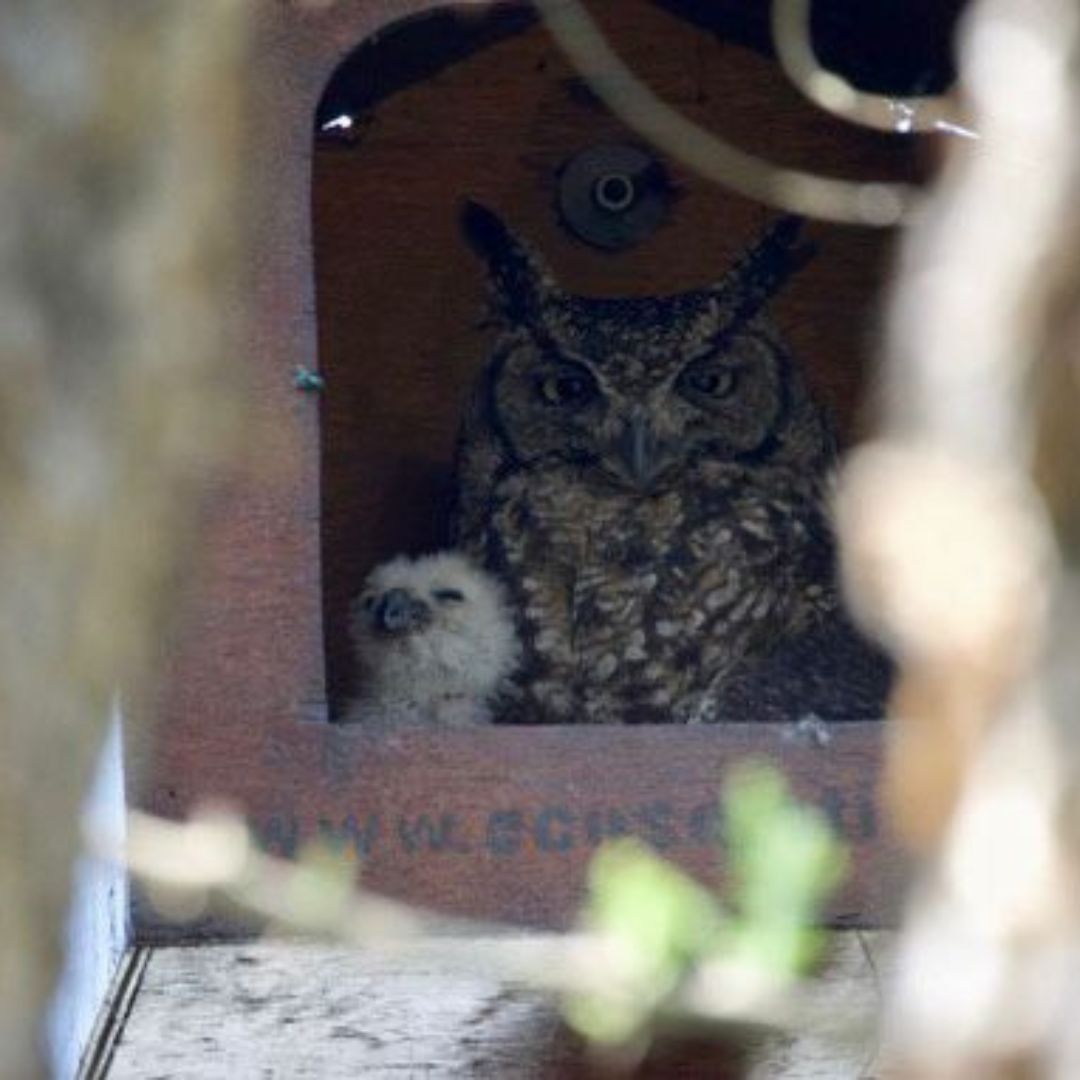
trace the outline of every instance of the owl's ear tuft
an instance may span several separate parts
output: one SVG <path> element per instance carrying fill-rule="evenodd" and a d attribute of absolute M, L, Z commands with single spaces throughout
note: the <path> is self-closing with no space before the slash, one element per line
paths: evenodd
<path fill-rule="evenodd" d="M 544 298 L 555 291 L 554 282 L 546 265 L 493 211 L 469 199 L 464 203 L 461 214 L 461 229 L 473 250 L 487 262 L 493 288 L 495 304 L 499 311 L 512 320 L 525 321 L 538 310 Z"/>
<path fill-rule="evenodd" d="M 785 215 L 773 222 L 757 241 L 713 288 L 734 322 L 744 323 L 750 321 L 787 282 L 790 278 L 807 264 L 816 253 L 816 246 L 802 237 L 804 218 L 794 215 Z"/>

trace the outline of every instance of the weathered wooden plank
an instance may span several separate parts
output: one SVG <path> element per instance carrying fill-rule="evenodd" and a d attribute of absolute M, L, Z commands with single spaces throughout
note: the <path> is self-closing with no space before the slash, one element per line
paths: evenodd
<path fill-rule="evenodd" d="M 790 775 L 796 793 L 825 811 L 849 843 L 853 858 L 851 879 L 829 912 L 836 921 L 887 921 L 900 890 L 903 866 L 879 825 L 873 791 L 878 766 L 879 723 L 834 725 L 824 742 L 792 726 L 743 724 L 685 728 L 486 728 L 446 732 L 370 733 L 361 729 L 309 723 L 263 734 L 262 746 L 252 757 L 233 750 L 209 757 L 199 743 L 188 748 L 186 767 L 151 792 L 150 807 L 171 817 L 182 813 L 201 797 L 228 794 L 244 808 L 268 848 L 289 856 L 312 837 L 329 836 L 351 845 L 363 863 L 364 881 L 371 887 L 446 911 L 534 926 L 565 926 L 581 904 L 587 863 L 601 842 L 617 835 L 634 834 L 705 880 L 715 881 L 723 828 L 716 806 L 722 776 L 736 763 L 752 758 L 776 762 Z M 143 940 L 172 932 L 146 911 L 141 928 Z"/>
<path fill-rule="evenodd" d="M 553 1004 L 541 996 L 485 977 L 461 974 L 461 953 L 480 959 L 493 946 L 489 940 L 447 941 L 442 961 L 426 946 L 422 952 L 405 949 L 389 955 L 361 954 L 330 947 L 277 943 L 155 950 L 108 1076 L 112 1080 L 281 1078 L 394 1077 L 497 1077 L 503 1080 L 551 1080 L 602 1075 L 588 1061 L 579 1042 L 562 1028 Z M 837 1080 L 867 1076 L 877 1048 L 873 1025 L 879 998 L 863 945 L 854 933 L 837 935 L 833 962 L 822 976 L 840 1015 L 867 1022 L 867 1036 L 844 1045 L 801 1034 L 770 1038 L 748 1047 L 663 1042 L 638 1074 L 643 1077 L 751 1077 L 757 1080 Z M 526 939 L 514 942 L 524 950 L 538 941 Z"/>

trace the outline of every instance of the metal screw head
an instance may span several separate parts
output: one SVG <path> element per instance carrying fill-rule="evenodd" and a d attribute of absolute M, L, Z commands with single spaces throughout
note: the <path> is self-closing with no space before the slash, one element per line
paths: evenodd
<path fill-rule="evenodd" d="M 293 377 L 293 385 L 298 391 L 309 393 L 319 393 L 325 388 L 325 378 L 317 372 L 302 365 L 298 365 L 294 370 Z"/>

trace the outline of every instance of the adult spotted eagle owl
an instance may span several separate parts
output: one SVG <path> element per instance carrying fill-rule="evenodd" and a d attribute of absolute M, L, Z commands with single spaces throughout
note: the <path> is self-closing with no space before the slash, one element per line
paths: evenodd
<path fill-rule="evenodd" d="M 791 355 L 763 310 L 768 299 L 808 256 L 796 218 L 781 219 L 715 286 L 660 298 L 598 298 L 571 294 L 559 286 L 542 260 L 491 212 L 470 202 L 462 215 L 466 236 L 489 265 L 499 334 L 468 407 L 459 444 L 456 543 L 506 582 L 515 604 L 526 658 L 520 683 L 523 701 L 511 719 L 560 723 L 683 722 L 817 713 L 827 719 L 878 710 L 884 667 L 850 632 L 839 613 L 831 536 L 821 499 L 834 448 L 824 414 L 809 395 Z M 804 668 L 831 654 L 833 667 L 858 669 L 855 701 L 839 701 L 832 670 L 778 676 L 786 648 Z"/>

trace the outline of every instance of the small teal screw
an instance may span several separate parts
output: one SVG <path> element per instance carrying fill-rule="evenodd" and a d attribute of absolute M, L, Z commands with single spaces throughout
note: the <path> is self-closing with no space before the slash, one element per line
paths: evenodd
<path fill-rule="evenodd" d="M 295 369 L 293 377 L 293 385 L 297 390 L 308 393 L 317 393 L 323 391 L 325 387 L 325 378 L 317 372 L 302 365 L 298 365 Z"/>

